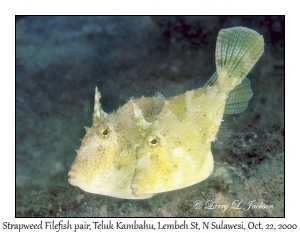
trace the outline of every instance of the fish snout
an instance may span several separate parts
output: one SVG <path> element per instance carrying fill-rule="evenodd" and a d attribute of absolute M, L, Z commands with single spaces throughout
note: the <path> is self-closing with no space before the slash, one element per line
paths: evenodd
<path fill-rule="evenodd" d="M 77 174 L 76 170 L 72 169 L 71 169 L 68 174 L 69 176 L 68 182 L 72 185 L 77 186 L 78 186 L 78 179 L 76 179 L 76 172 Z"/>

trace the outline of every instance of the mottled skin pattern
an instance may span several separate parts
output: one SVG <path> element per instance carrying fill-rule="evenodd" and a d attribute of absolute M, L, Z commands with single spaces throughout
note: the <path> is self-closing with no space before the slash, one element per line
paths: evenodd
<path fill-rule="evenodd" d="M 239 27 L 220 31 L 218 36 L 216 52 L 216 62 L 218 78 L 213 86 L 205 86 L 194 91 L 190 91 L 166 101 L 161 111 L 158 115 L 156 119 L 146 131 L 147 135 L 141 140 L 137 149 L 137 162 L 136 169 L 131 187 L 134 195 L 139 196 L 148 193 L 158 193 L 177 189 L 189 186 L 199 182 L 207 178 L 213 172 L 213 158 L 211 152 L 211 142 L 215 140 L 223 117 L 227 98 L 230 92 L 241 83 L 252 68 L 263 52 L 263 38 L 257 33 L 249 29 Z M 244 93 L 240 92 L 236 101 L 238 103 Z"/>
<path fill-rule="evenodd" d="M 100 93 L 96 90 L 93 123 L 92 127 L 88 129 L 69 174 L 69 183 L 78 187 L 88 192 L 129 199 L 148 198 L 156 194 L 189 186 L 206 179 L 213 172 L 213 159 L 211 151 L 211 142 L 215 140 L 224 114 L 234 114 L 243 111 L 252 95 L 249 83 L 241 84 L 263 52 L 263 38 L 256 32 L 247 28 L 237 27 L 220 31 L 217 42 L 216 55 L 217 79 L 211 78 L 208 84 L 201 88 L 167 99 L 161 96 L 133 99 L 129 101 L 115 112 L 109 115 L 103 112 L 99 103 Z M 230 109 L 227 105 L 226 99 L 230 99 Z M 229 95 L 234 88 L 234 95 Z M 236 86 L 240 87 L 237 92 Z"/>
<path fill-rule="evenodd" d="M 93 124 L 91 128 L 87 129 L 87 132 L 83 139 L 76 158 L 69 173 L 70 178 L 69 180 L 70 184 L 77 186 L 88 192 L 123 198 L 134 199 L 139 197 L 133 196 L 130 187 L 135 168 L 136 160 L 136 154 L 134 146 L 140 137 L 133 114 L 133 100 L 129 102 L 112 114 L 106 115 L 101 109 L 99 104 L 100 94 L 96 89 L 95 102 L 95 110 Z M 153 114 L 162 102 L 157 101 L 154 103 L 153 98 L 144 98 L 134 101 L 137 104 L 146 112 L 148 120 L 152 120 Z M 145 194 L 138 198 L 148 198 L 154 195 L 153 194 Z M 102 135 L 106 129 L 108 135 Z"/>
<path fill-rule="evenodd" d="M 211 152 L 211 142 L 214 140 L 223 116 L 226 98 L 226 94 L 220 92 L 216 86 L 212 87 L 207 87 L 194 91 L 190 91 L 185 94 L 175 97 L 166 102 L 156 121 L 149 128 L 149 135 L 142 141 L 137 149 L 137 162 L 135 175 L 133 181 L 132 187 L 134 194 L 138 196 L 143 193 L 157 193 L 177 189 L 197 183 L 206 178 L 212 173 L 213 167 L 213 158 Z M 153 147 L 147 146 L 155 136 L 157 146 Z"/>

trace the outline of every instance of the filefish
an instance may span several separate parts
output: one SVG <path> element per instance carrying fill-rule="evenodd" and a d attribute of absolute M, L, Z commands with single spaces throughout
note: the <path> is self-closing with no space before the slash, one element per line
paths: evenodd
<path fill-rule="evenodd" d="M 100 94 L 96 87 L 93 124 L 84 137 L 76 158 L 69 173 L 69 183 L 88 192 L 126 199 L 143 199 L 151 197 L 156 194 L 183 188 L 201 182 L 212 174 L 214 165 L 211 145 L 217 138 L 224 116 L 244 112 L 253 94 L 247 75 L 264 52 L 264 42 L 263 37 L 253 30 L 243 27 L 234 27 L 221 30 L 218 35 L 215 54 L 216 71 L 203 87 L 167 98 L 161 95 L 131 99 L 116 111 L 107 115 L 102 109 L 100 103 Z"/>

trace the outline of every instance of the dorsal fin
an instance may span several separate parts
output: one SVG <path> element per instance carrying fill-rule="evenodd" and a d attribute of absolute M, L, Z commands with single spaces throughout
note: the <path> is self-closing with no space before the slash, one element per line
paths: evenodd
<path fill-rule="evenodd" d="M 173 82 L 175 81 L 167 80 L 158 80 L 154 81 L 150 81 L 141 83 L 136 83 L 132 84 L 129 88 L 124 88 L 126 89 L 122 90 L 120 95 L 123 100 L 128 101 L 133 98 L 135 99 L 145 97 L 155 97 L 163 95 L 166 99 L 167 98 L 173 97 L 184 93 L 189 89 L 190 89 L 190 85 L 192 88 L 193 86 L 194 85 L 189 83 L 189 85 L 185 83 L 184 84 Z"/>
<path fill-rule="evenodd" d="M 205 84 L 204 86 L 213 86 L 217 80 L 218 76 L 217 77 L 217 72 L 215 72 L 209 79 Z"/>

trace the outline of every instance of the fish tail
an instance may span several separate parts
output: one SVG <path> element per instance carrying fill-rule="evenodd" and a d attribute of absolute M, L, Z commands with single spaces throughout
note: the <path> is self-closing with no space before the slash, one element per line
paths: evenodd
<path fill-rule="evenodd" d="M 216 50 L 216 66 L 217 70 L 218 78 L 217 82 L 219 87 L 224 91 L 228 93 L 234 88 L 241 83 L 246 76 L 261 56 L 264 50 L 264 41 L 262 36 L 255 31 L 244 27 L 232 27 L 234 28 L 224 29 L 220 31 L 217 39 Z"/>

